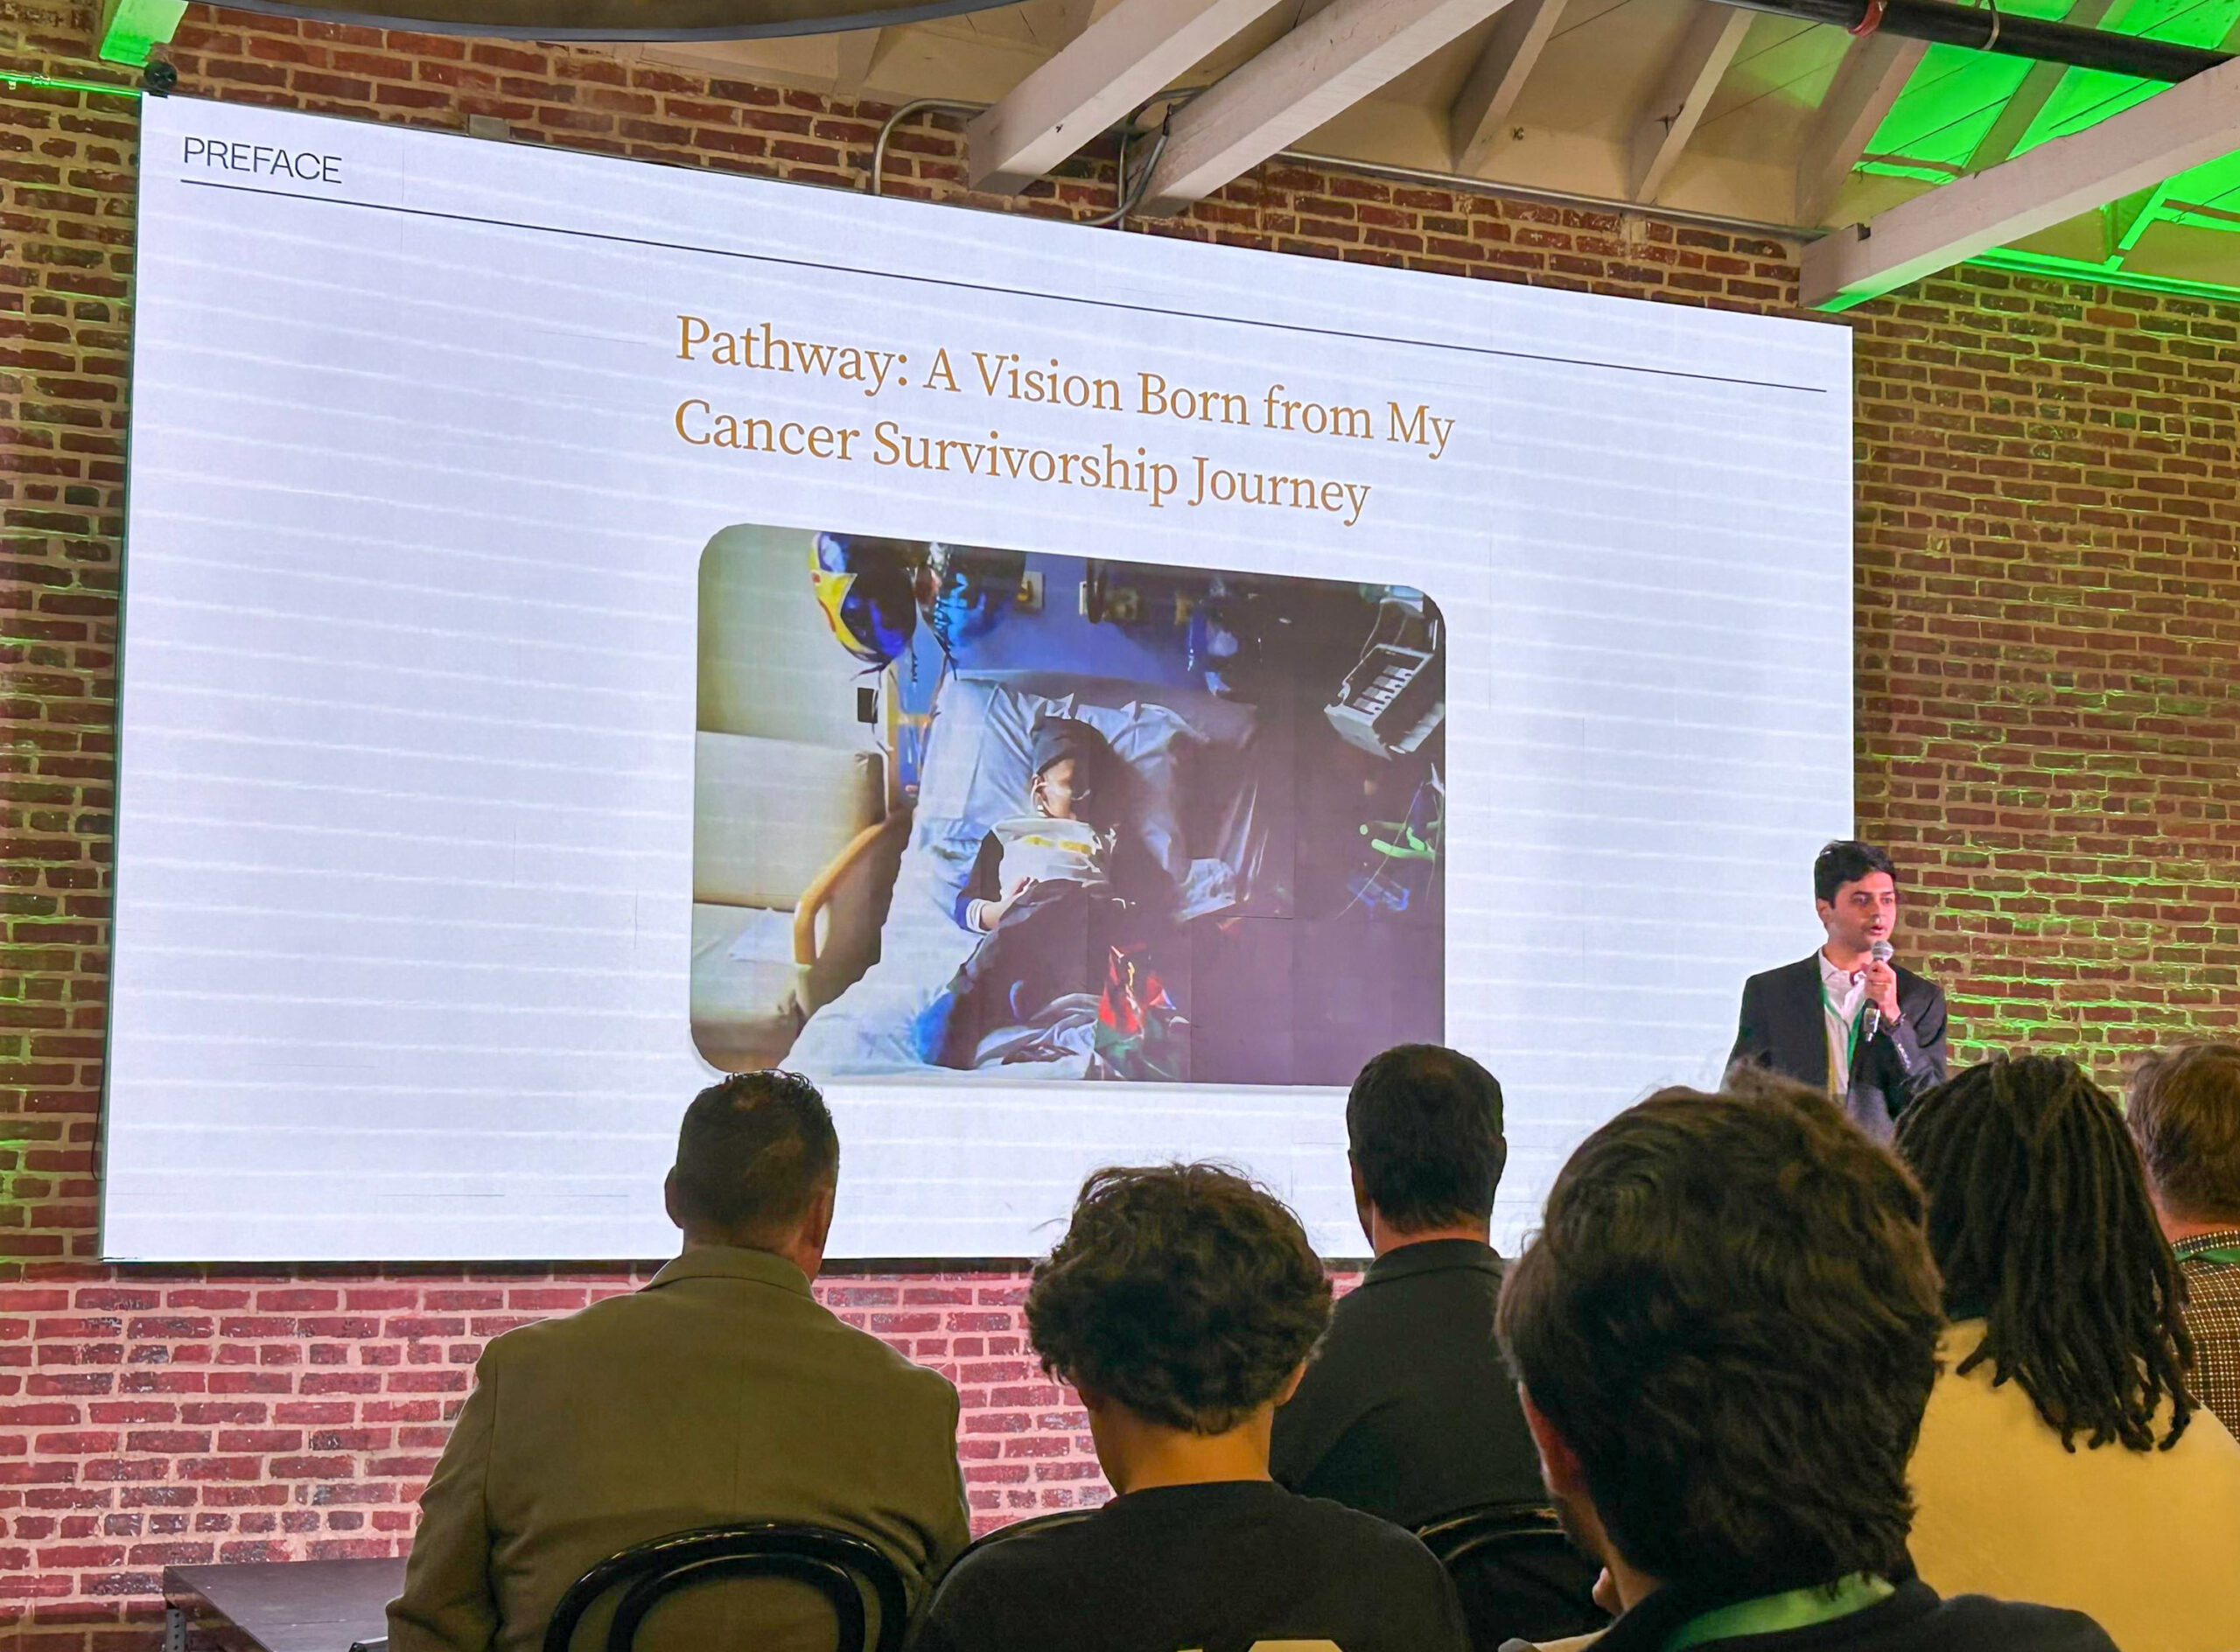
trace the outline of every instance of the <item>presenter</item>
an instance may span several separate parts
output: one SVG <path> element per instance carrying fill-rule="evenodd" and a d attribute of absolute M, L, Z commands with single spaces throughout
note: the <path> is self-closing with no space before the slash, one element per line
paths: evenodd
<path fill-rule="evenodd" d="M 1889 962 L 1898 910 L 1895 868 L 1886 853 L 1866 843 L 1832 842 L 1821 850 L 1814 864 L 1816 909 L 1828 937 L 1823 948 L 1804 960 L 1753 976 L 1743 989 L 1739 1033 L 1728 1064 L 1753 1063 L 1828 1092 L 1871 1137 L 1886 1142 L 1907 1104 L 1946 1077 L 1947 1011 L 1943 991 L 1927 979 Z"/>

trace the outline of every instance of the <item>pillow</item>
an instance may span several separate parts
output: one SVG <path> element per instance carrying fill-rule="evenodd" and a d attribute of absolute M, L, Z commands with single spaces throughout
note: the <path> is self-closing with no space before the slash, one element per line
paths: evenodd
<path fill-rule="evenodd" d="M 961 821 L 976 835 L 1027 808 L 1034 725 L 1045 716 L 1077 718 L 1103 735 L 1132 778 L 1124 814 L 1180 888 L 1187 875 L 1191 859 L 1180 825 L 1178 790 L 1181 754 L 1203 738 L 1180 711 L 1135 697 L 1116 704 L 1097 704 L 1088 692 L 1046 693 L 1028 690 L 999 680 L 957 676 L 943 685 L 920 777 L 920 815 Z"/>

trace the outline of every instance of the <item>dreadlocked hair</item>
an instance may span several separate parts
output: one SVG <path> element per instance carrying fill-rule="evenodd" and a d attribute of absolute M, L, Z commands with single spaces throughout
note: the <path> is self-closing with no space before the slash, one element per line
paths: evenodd
<path fill-rule="evenodd" d="M 1989 1359 L 1995 1383 L 2015 1379 L 2071 1452 L 2076 1433 L 2090 1431 L 2089 1448 L 2116 1441 L 2134 1451 L 2154 1447 L 2154 1422 L 2166 1399 L 2172 1410 L 2163 1450 L 2182 1435 L 2194 1406 L 2183 1381 L 2194 1348 L 2181 1320 L 2182 1277 L 2152 1209 L 2138 1156 L 2114 1100 L 2068 1058 L 2030 1055 L 1996 1059 L 1966 1071 L 1915 1101 L 1900 1117 L 1895 1144 L 1929 1194 L 1928 1242 L 1945 1283 L 1945 1307 L 1952 1319 L 1984 1317 L 1988 1334 L 1956 1368 L 1962 1376 Z"/>

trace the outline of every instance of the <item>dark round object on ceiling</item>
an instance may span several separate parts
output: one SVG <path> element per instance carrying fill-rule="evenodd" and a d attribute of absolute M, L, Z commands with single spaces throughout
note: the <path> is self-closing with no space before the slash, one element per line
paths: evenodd
<path fill-rule="evenodd" d="M 608 41 L 709 40 L 821 33 L 901 24 L 987 9 L 1012 0 L 342 0 L 331 5 L 312 0 L 226 0 L 230 9 L 368 27 L 548 41 Z"/>

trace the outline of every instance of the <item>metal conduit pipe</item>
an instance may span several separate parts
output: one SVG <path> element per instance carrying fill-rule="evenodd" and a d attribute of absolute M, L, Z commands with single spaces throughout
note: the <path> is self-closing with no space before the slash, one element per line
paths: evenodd
<path fill-rule="evenodd" d="M 2000 10 L 1996 4 L 1981 8 L 1939 0 L 1720 0 L 1720 4 L 1841 27 L 1857 37 L 1880 32 L 1922 40 L 2174 84 L 2232 60 L 2231 54 L 2104 30 L 2032 18 Z"/>
<path fill-rule="evenodd" d="M 869 181 L 869 192 L 874 196 L 882 193 L 886 155 L 892 135 L 899 125 L 911 115 L 928 110 L 976 114 L 990 107 L 987 103 L 928 97 L 910 101 L 895 108 L 882 124 L 875 141 Z"/>

